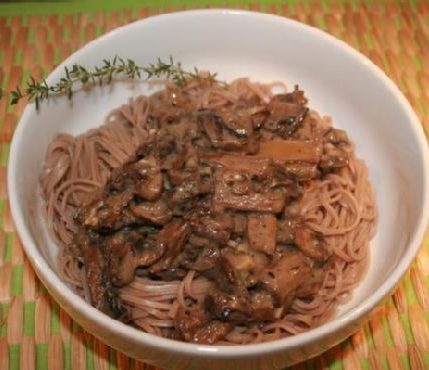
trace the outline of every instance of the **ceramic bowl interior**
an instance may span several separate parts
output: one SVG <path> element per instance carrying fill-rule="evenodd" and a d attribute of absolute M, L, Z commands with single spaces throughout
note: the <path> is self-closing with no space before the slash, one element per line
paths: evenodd
<path fill-rule="evenodd" d="M 249 353 L 262 354 L 297 346 L 321 339 L 328 334 L 339 332 L 343 326 L 362 317 L 393 288 L 416 254 L 426 224 L 428 212 L 428 197 L 427 150 L 423 132 L 415 115 L 406 101 L 392 82 L 368 60 L 343 43 L 313 28 L 279 17 L 240 11 L 211 10 L 187 12 L 150 18 L 118 29 L 87 45 L 69 58 L 51 74 L 47 81 L 56 81 L 62 74 L 62 67 L 77 62 L 88 67 L 98 65 L 103 58 L 112 58 L 116 55 L 133 59 L 142 66 L 153 62 L 158 58 L 167 59 L 171 55 L 186 68 L 196 67 L 218 73 L 220 79 L 228 80 L 244 76 L 263 82 L 284 81 L 291 89 L 296 83 L 306 92 L 310 106 L 321 114 L 331 116 L 336 127 L 345 129 L 356 146 L 357 155 L 365 160 L 369 169 L 370 179 L 376 190 L 379 218 L 377 234 L 371 244 L 371 262 L 365 278 L 355 291 L 350 302 L 340 307 L 337 315 L 326 324 L 309 332 L 274 342 L 254 346 L 210 347 L 179 343 L 172 346 L 170 341 L 145 334 L 113 320 L 93 309 L 76 295 L 59 279 L 55 265 L 57 246 L 47 235 L 38 190 L 38 178 L 49 141 L 59 132 L 78 134 L 101 124 L 109 111 L 141 93 L 151 92 L 160 86 L 144 83 L 117 83 L 112 86 L 77 92 L 70 103 L 61 97 L 43 103 L 38 113 L 33 104 L 28 105 L 20 121 L 13 140 L 8 171 L 8 183 L 13 217 L 27 253 L 37 272 L 53 295 L 87 328 L 110 344 L 124 348 L 107 337 L 113 333 L 125 343 L 132 343 L 135 348 L 126 352 L 135 356 L 139 347 L 155 345 L 166 353 L 183 353 L 217 358 L 230 357 L 246 357 Z"/>

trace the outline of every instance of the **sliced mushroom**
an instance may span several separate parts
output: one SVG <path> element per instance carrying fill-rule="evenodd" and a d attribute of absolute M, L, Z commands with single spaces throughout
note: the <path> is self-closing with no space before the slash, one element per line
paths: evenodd
<path fill-rule="evenodd" d="M 237 171 L 232 171 L 221 168 L 216 171 L 215 178 L 215 188 L 213 200 L 213 205 L 217 210 L 230 209 L 241 211 L 247 211 L 266 212 L 277 213 L 281 212 L 285 205 L 286 195 L 282 189 L 267 189 L 263 192 L 256 192 L 250 190 L 244 194 L 235 194 L 238 192 L 234 188 L 234 183 L 229 179 L 239 176 L 246 176 L 241 174 Z"/>
<path fill-rule="evenodd" d="M 202 131 L 206 134 L 212 145 L 216 148 L 221 147 L 223 138 L 222 131 L 222 127 L 221 118 L 213 112 L 209 111 L 200 111 L 197 115 L 197 120 L 198 124 Z"/>
<path fill-rule="evenodd" d="M 130 209 L 132 213 L 136 218 L 147 221 L 156 225 L 165 225 L 170 221 L 172 217 L 172 213 L 164 200 L 160 200 L 153 202 L 144 202 L 137 204 L 131 205 Z"/>
<path fill-rule="evenodd" d="M 283 254 L 272 266 L 262 271 L 259 277 L 259 282 L 277 298 L 277 303 L 280 307 L 289 305 L 292 301 L 296 289 L 305 282 L 312 266 L 311 261 L 299 252 L 289 252 Z"/>
<path fill-rule="evenodd" d="M 334 144 L 344 144 L 349 143 L 349 140 L 347 134 L 344 130 L 329 128 L 324 134 L 324 140 L 327 142 Z"/>
<path fill-rule="evenodd" d="M 211 321 L 205 326 L 197 330 L 194 334 L 192 341 L 196 343 L 207 344 L 214 344 L 225 337 L 232 329 L 234 327 L 229 323 L 218 321 Z"/>
<path fill-rule="evenodd" d="M 191 230 L 189 224 L 182 219 L 175 218 L 170 222 L 158 233 L 156 243 L 157 246 L 165 251 L 161 259 L 154 264 L 149 268 L 149 272 L 154 273 L 170 268 L 173 260 L 178 256 L 186 242 L 186 241 L 190 234 Z"/>
<path fill-rule="evenodd" d="M 322 154 L 319 166 L 323 171 L 328 171 L 336 169 L 347 166 L 349 162 L 349 154 L 344 150 L 329 143 L 324 146 L 324 153 Z"/>
<path fill-rule="evenodd" d="M 136 182 L 135 190 L 137 194 L 142 198 L 151 201 L 157 200 L 161 195 L 163 188 L 163 178 L 160 167 L 159 160 L 153 156 L 139 160 L 134 166 L 134 167 L 138 173 L 142 178 L 140 181 Z"/>
<path fill-rule="evenodd" d="M 193 341 L 195 333 L 200 329 L 204 327 L 210 320 L 209 316 L 202 308 L 197 308 L 190 310 L 180 307 L 177 312 L 174 318 L 174 322 L 175 332 L 179 338 L 188 342 Z"/>
<path fill-rule="evenodd" d="M 236 294 L 229 294 L 217 289 L 209 292 L 206 297 L 205 304 L 208 311 L 216 318 L 223 321 L 234 322 L 242 322 L 248 321 L 251 316 L 252 310 L 247 296 Z"/>
<path fill-rule="evenodd" d="M 210 244 L 209 245 L 200 249 L 198 254 L 196 258 L 192 261 L 186 260 L 180 263 L 188 269 L 192 269 L 198 271 L 205 271 L 214 268 L 219 261 L 220 256 L 220 252 L 218 247 Z M 193 249 L 196 250 L 195 246 Z"/>
<path fill-rule="evenodd" d="M 101 199 L 96 199 L 87 206 L 80 209 L 75 217 L 76 220 L 84 226 L 93 230 L 117 230 L 122 227 L 131 223 L 135 222 L 135 218 L 126 209 L 133 198 L 133 193 L 129 191 L 125 191 L 117 194 L 110 194 Z"/>
<path fill-rule="evenodd" d="M 315 232 L 304 226 L 301 226 L 295 230 L 295 237 L 294 241 L 297 246 L 305 255 L 318 261 L 325 261 L 330 255 L 327 249 L 323 239 L 323 235 Z"/>
<path fill-rule="evenodd" d="M 220 214 L 214 214 L 211 212 L 205 212 L 203 210 L 199 212 L 194 212 L 190 219 L 190 224 L 193 230 L 196 234 L 218 242 L 224 244 L 229 240 L 231 233 L 234 227 L 234 223 L 233 219 L 226 214 L 218 213 Z"/>
<path fill-rule="evenodd" d="M 275 216 L 271 214 L 260 214 L 258 215 L 250 215 L 248 219 L 248 229 L 247 233 L 250 246 L 255 250 L 263 252 L 269 255 L 273 255 L 276 246 L 277 224 L 277 220 Z"/>

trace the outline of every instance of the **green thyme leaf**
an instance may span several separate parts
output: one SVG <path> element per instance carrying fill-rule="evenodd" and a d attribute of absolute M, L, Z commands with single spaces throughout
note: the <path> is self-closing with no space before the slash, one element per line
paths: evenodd
<path fill-rule="evenodd" d="M 145 66 L 140 66 L 130 59 L 126 59 L 116 56 L 111 60 L 103 59 L 101 65 L 92 69 L 87 69 L 81 65 L 75 64 L 64 67 L 64 76 L 60 78 L 58 82 L 52 85 L 48 85 L 47 80 L 37 81 L 31 76 L 22 91 L 18 86 L 14 91 L 7 92 L 0 88 L 0 99 L 6 96 L 10 96 L 10 104 L 17 104 L 21 99 L 26 98 L 30 101 L 34 101 L 37 109 L 39 109 L 40 103 L 53 95 L 66 95 L 68 99 L 72 99 L 75 84 L 86 85 L 90 83 L 102 85 L 111 83 L 115 78 L 124 77 L 131 79 L 138 79 L 142 78 L 142 71 L 144 74 L 143 78 L 147 79 L 158 78 L 164 78 L 172 80 L 177 86 L 184 86 L 189 79 L 197 79 L 201 77 L 197 68 L 190 72 L 183 70 L 181 64 L 174 61 L 171 55 L 166 63 L 158 57 L 156 62 Z M 208 78 L 215 81 L 216 74 L 210 74 Z"/>

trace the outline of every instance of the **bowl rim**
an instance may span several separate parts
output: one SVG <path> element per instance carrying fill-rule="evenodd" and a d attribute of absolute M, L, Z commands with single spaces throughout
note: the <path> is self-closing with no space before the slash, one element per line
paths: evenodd
<path fill-rule="evenodd" d="M 38 250 L 29 230 L 25 225 L 23 210 L 19 207 L 20 201 L 16 190 L 17 178 L 15 169 L 17 165 L 17 155 L 23 135 L 33 113 L 32 104 L 28 104 L 19 120 L 11 142 L 9 161 L 7 171 L 7 183 L 11 213 L 26 254 L 42 281 L 50 281 L 48 289 L 60 297 L 73 311 L 79 312 L 87 319 L 98 323 L 121 335 L 144 345 L 166 348 L 171 352 L 211 358 L 224 358 L 252 356 L 280 351 L 301 346 L 321 339 L 327 335 L 335 333 L 348 324 L 357 321 L 374 309 L 381 300 L 392 291 L 408 269 L 418 252 L 427 227 L 429 214 L 429 171 L 424 171 L 423 178 L 422 210 L 418 224 L 408 243 L 408 248 L 392 273 L 370 297 L 342 315 L 306 332 L 264 343 L 228 346 L 194 344 L 177 341 L 146 333 L 109 317 L 93 307 L 73 292 L 51 268 Z M 130 23 L 108 32 L 84 45 L 58 65 L 47 77 L 48 82 L 58 80 L 62 74 L 64 66 L 72 64 L 99 42 L 134 28 L 168 21 L 172 19 L 214 14 L 228 16 L 252 17 L 254 21 L 276 23 L 280 26 L 287 23 L 303 32 L 310 34 L 350 55 L 375 77 L 379 79 L 394 96 L 397 103 L 407 115 L 410 127 L 417 142 L 419 151 L 424 168 L 429 169 L 429 151 L 423 128 L 411 106 L 397 86 L 381 69 L 365 56 L 346 43 L 319 29 L 282 16 L 244 10 L 218 8 L 220 9 L 209 9 L 189 10 L 153 16 Z"/>

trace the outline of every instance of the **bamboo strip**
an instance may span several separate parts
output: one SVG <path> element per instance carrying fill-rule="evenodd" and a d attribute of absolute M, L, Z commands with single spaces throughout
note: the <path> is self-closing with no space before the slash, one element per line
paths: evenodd
<path fill-rule="evenodd" d="M 0 247 L 0 268 L 2 267 L 5 262 L 6 254 L 6 245 L 4 242 L 4 233 L 0 228 L 0 240 L 1 238 Z"/>
<path fill-rule="evenodd" d="M 35 340 L 36 344 L 48 343 L 50 336 L 50 331 L 51 309 L 51 304 L 50 299 L 48 295 L 44 294 L 45 295 L 40 295 L 36 298 L 35 311 Z"/>
<path fill-rule="evenodd" d="M 354 370 L 359 369 L 360 365 L 358 353 L 352 349 L 354 348 L 349 344 L 347 344 L 342 350 L 342 356 L 341 358 L 344 370 Z"/>
<path fill-rule="evenodd" d="M 406 311 L 407 305 L 405 290 L 405 288 L 401 283 L 397 288 L 393 295 L 393 300 L 397 309 L 399 313 L 403 313 Z"/>
<path fill-rule="evenodd" d="M 133 21 L 133 18 L 131 9 L 124 9 L 122 16 L 124 25 L 125 24 L 127 24 Z"/>
<path fill-rule="evenodd" d="M 3 49 L 7 48 L 10 45 L 11 41 L 11 29 L 8 27 L 3 27 L 1 28 L 0 41 L 0 48 Z"/>
<path fill-rule="evenodd" d="M 429 12 L 429 4 L 424 0 L 420 0 L 418 3 L 418 8 L 420 12 L 424 14 L 428 14 Z"/>
<path fill-rule="evenodd" d="M 21 342 L 20 353 L 20 364 L 21 369 L 30 370 L 35 370 L 35 340 L 33 336 L 24 336 Z"/>
<path fill-rule="evenodd" d="M 58 17 L 60 17 L 56 14 L 51 14 L 47 16 L 46 21 L 46 25 L 51 28 L 54 28 L 58 26 Z"/>
<path fill-rule="evenodd" d="M 367 357 L 368 355 L 368 345 L 365 333 L 363 329 L 361 329 L 355 333 L 351 338 L 351 342 L 355 351 L 359 354 L 360 357 Z"/>
<path fill-rule="evenodd" d="M 38 64 L 39 65 L 36 65 L 32 68 L 29 71 L 31 76 L 38 80 L 40 80 L 41 79 L 43 75 L 43 71 L 42 67 Z"/>
<path fill-rule="evenodd" d="M 22 25 L 22 20 L 21 16 L 17 15 L 15 15 L 11 17 L 11 28 L 14 30 L 19 29 Z"/>
<path fill-rule="evenodd" d="M 410 345 L 408 349 L 408 354 L 410 365 L 410 369 L 413 370 L 423 370 L 425 369 L 425 365 L 421 354 L 415 345 Z"/>
<path fill-rule="evenodd" d="M 67 313 L 62 309 L 60 307 L 60 332 L 62 339 L 64 342 L 68 342 L 71 338 L 71 320 Z"/>
<path fill-rule="evenodd" d="M 425 311 L 429 311 L 429 294 L 426 287 L 424 280 L 424 277 L 422 272 L 419 268 L 413 267 L 412 267 L 410 271 L 410 275 L 412 283 L 414 287 L 419 302 L 422 306 Z"/>
<path fill-rule="evenodd" d="M 98 11 L 93 14 L 93 22 L 94 26 L 102 28 L 105 24 L 104 18 L 105 20 L 105 15 L 102 11 Z"/>
<path fill-rule="evenodd" d="M 36 28 L 35 35 L 35 41 L 37 46 L 38 44 L 38 47 L 42 46 L 46 44 L 48 40 L 48 30 L 46 26 L 39 26 Z"/>
<path fill-rule="evenodd" d="M 414 14 L 416 23 L 417 29 L 421 30 L 422 33 L 428 37 L 429 37 L 429 26 L 424 17 L 423 14 Z"/>
<path fill-rule="evenodd" d="M 414 305 L 409 307 L 409 317 L 412 318 L 410 321 L 412 332 L 417 346 L 420 350 L 425 351 L 429 351 L 429 329 L 427 321 L 425 317 L 425 313 L 420 305 Z"/>
<path fill-rule="evenodd" d="M 62 339 L 60 335 L 52 335 L 49 340 L 48 353 L 48 366 L 49 370 L 64 370 L 64 355 L 63 344 Z"/>
<path fill-rule="evenodd" d="M 107 346 L 102 342 L 98 340 L 95 340 L 93 346 L 94 344 L 94 365 L 96 370 L 109 370 L 109 347 Z"/>
<path fill-rule="evenodd" d="M 128 370 L 130 365 L 129 360 L 129 358 L 120 352 L 116 352 L 116 361 L 118 370 Z"/>
<path fill-rule="evenodd" d="M 89 19 L 89 15 L 86 13 L 83 12 L 79 14 L 79 18 L 78 23 L 80 26 L 80 27 L 84 28 L 89 24 L 91 23 Z"/>
<path fill-rule="evenodd" d="M 370 349 L 369 354 L 368 361 L 370 365 L 370 369 L 373 370 L 383 370 L 383 366 L 381 361 L 380 359 L 381 353 L 375 349 Z M 357 369 L 360 367 L 358 366 L 354 368 Z"/>
<path fill-rule="evenodd" d="M 305 363 L 300 363 L 296 365 L 295 365 L 290 368 L 290 370 L 306 370 L 306 368 Z"/>
<path fill-rule="evenodd" d="M 337 16 L 336 18 L 334 14 L 332 14 L 329 13 L 324 15 L 324 18 L 327 29 L 329 32 L 337 36 L 337 37 L 340 35 L 341 31 L 340 23 Z"/>
<path fill-rule="evenodd" d="M 25 302 L 31 301 L 35 301 L 36 295 L 38 281 L 33 270 L 31 265 L 28 259 L 26 258 L 25 257 L 23 267 L 24 265 L 23 272 L 23 298 Z"/>
<path fill-rule="evenodd" d="M 382 319 L 385 314 L 385 310 L 384 309 L 380 311 L 379 311 L 375 314 L 373 314 L 371 319 L 369 323 L 371 330 L 372 336 L 374 343 L 375 347 L 379 353 L 384 354 L 387 348 L 386 339 L 384 335 Z"/>
<path fill-rule="evenodd" d="M 95 38 L 95 25 L 91 23 L 92 24 L 87 25 L 85 29 L 85 40 L 89 41 Z"/>
<path fill-rule="evenodd" d="M 12 256 L 11 261 L 13 265 L 20 265 L 22 264 L 24 259 L 24 255 L 22 245 L 18 236 L 14 235 L 13 239 L 12 248 Z"/>
<path fill-rule="evenodd" d="M 86 352 L 84 338 L 84 333 L 80 332 L 81 333 L 73 333 L 71 340 L 71 352 L 72 370 L 86 370 Z"/>
<path fill-rule="evenodd" d="M 401 370 L 402 368 L 402 364 L 398 355 L 398 352 L 396 348 L 395 347 L 391 347 L 389 348 L 388 348 L 386 357 L 390 370 Z"/>
<path fill-rule="evenodd" d="M 314 365 L 316 370 L 325 370 L 329 369 L 329 365 L 327 360 L 325 356 L 323 354 L 319 356 L 314 360 Z"/>
<path fill-rule="evenodd" d="M 10 294 L 11 277 L 12 273 L 12 266 L 10 262 L 7 262 L 0 266 L 0 303 L 9 303 L 11 299 Z"/>
<path fill-rule="evenodd" d="M 144 363 L 140 361 L 134 360 L 134 370 L 149 370 L 149 366 L 145 365 Z"/>
<path fill-rule="evenodd" d="M 29 17 L 29 27 L 34 28 L 40 25 L 41 23 L 41 19 L 40 15 L 36 14 L 34 14 Z"/>
<path fill-rule="evenodd" d="M 16 86 L 20 84 L 22 76 L 22 68 L 19 66 L 11 66 L 9 72 L 9 79 L 6 88 L 9 92 L 10 91 L 16 88 Z M 8 49 L 10 50 L 6 50 L 5 59 L 8 58 L 12 59 L 13 56 L 12 51 L 14 49 Z M 9 62 L 8 64 L 12 65 L 12 60 L 11 60 L 6 61 Z M 10 56 L 6 55 L 9 54 Z"/>
<path fill-rule="evenodd" d="M 74 24 L 73 19 L 73 15 L 71 14 L 65 14 L 63 17 L 63 22 L 62 20 L 63 27 L 68 28 L 69 28 Z"/>
<path fill-rule="evenodd" d="M 22 296 L 17 296 L 12 299 L 9 308 L 9 313 L 7 323 L 7 340 L 9 345 L 20 344 L 22 340 L 23 334 L 23 321 L 24 317 L 23 312 L 23 303 Z"/>
<path fill-rule="evenodd" d="M 52 70 L 54 65 L 54 49 L 53 45 L 49 43 L 44 46 L 42 50 L 42 56 L 43 64 L 48 71 Z"/>
<path fill-rule="evenodd" d="M 387 319 L 389 325 L 392 338 L 395 345 L 400 352 L 406 352 L 407 348 L 407 344 L 405 334 L 402 326 L 399 319 L 398 311 L 393 307 L 386 307 Z"/>
<path fill-rule="evenodd" d="M 8 369 L 9 367 L 9 360 L 8 345 L 6 339 L 7 338 L 0 338 L 0 369 Z"/>
<path fill-rule="evenodd" d="M 63 33 L 63 27 L 61 26 L 51 26 L 50 29 L 52 30 L 53 36 L 53 43 L 54 45 L 58 45 L 62 43 L 63 41 L 64 34 Z"/>
<path fill-rule="evenodd" d="M 16 35 L 14 42 L 14 47 L 18 49 L 22 49 L 24 48 L 26 43 L 27 43 L 27 39 L 28 37 L 29 31 L 27 27 L 20 26 L 18 29 L 19 30 L 15 33 Z"/>
<path fill-rule="evenodd" d="M 4 120 L 2 127 L 1 125 L 0 136 L 0 142 L 8 142 L 11 140 L 16 122 L 17 120 L 16 116 L 13 114 L 6 114 Z M 4 176 L 0 181 L 1 187 L 2 187 L 0 196 L 3 200 L 3 194 L 5 194 L 6 190 L 6 176 Z"/>
<path fill-rule="evenodd" d="M 12 217 L 10 211 L 10 206 L 9 202 L 5 202 L 5 204 L 3 212 L 3 230 L 6 232 L 12 232 L 15 230 Z"/>

